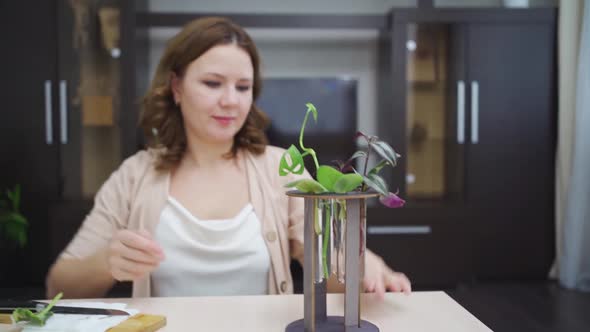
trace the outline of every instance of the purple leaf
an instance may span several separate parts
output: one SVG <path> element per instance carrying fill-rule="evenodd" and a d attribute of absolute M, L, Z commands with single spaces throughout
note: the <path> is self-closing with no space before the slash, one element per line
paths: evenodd
<path fill-rule="evenodd" d="M 345 165 L 345 163 L 341 160 L 332 160 L 332 163 L 336 165 L 338 170 L 341 172 L 342 172 L 342 170 Z"/>
<path fill-rule="evenodd" d="M 395 194 L 396 193 L 389 192 L 389 194 L 387 195 L 381 195 L 379 201 L 384 205 L 390 208 L 398 208 L 404 206 L 405 202 L 405 200 L 404 200 Z"/>
<path fill-rule="evenodd" d="M 355 140 L 359 138 L 360 137 L 362 137 L 365 138 L 368 142 L 369 138 L 367 135 L 360 131 L 357 131 L 353 138 Z"/>
<path fill-rule="evenodd" d="M 353 161 L 357 158 L 366 158 L 367 156 L 366 152 L 358 150 L 344 163 L 339 163 L 339 170 L 343 173 L 349 173 L 353 171 L 353 166 L 352 168 Z"/>
<path fill-rule="evenodd" d="M 354 169 L 350 163 L 346 163 L 348 164 L 343 165 L 340 171 L 343 173 L 348 174 L 346 173 L 351 173 L 355 170 Z"/>

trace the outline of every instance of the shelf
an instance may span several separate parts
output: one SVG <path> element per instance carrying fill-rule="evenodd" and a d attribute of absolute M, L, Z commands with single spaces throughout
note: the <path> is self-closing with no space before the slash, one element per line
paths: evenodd
<path fill-rule="evenodd" d="M 180 27 L 197 18 L 209 16 L 223 16 L 227 17 L 238 24 L 245 27 L 268 28 L 311 28 L 334 29 L 386 29 L 388 26 L 388 20 L 387 15 L 334 15 L 284 14 L 239 14 L 217 13 L 162 13 L 136 12 L 136 26 L 141 28 L 154 27 Z"/>

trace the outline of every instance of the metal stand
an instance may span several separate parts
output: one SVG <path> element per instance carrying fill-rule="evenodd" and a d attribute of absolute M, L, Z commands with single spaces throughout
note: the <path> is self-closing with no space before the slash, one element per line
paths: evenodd
<path fill-rule="evenodd" d="M 305 201 L 304 248 L 304 318 L 290 323 L 284 331 L 289 332 L 379 332 L 378 328 L 373 324 L 360 319 L 361 266 L 360 257 L 361 236 L 360 229 L 361 218 L 365 214 L 360 212 L 364 207 L 365 195 L 358 195 L 352 197 L 348 195 L 336 195 L 332 197 L 298 194 L 289 193 L 292 196 L 304 197 Z M 314 215 L 318 198 L 335 198 L 347 200 L 345 262 L 345 300 L 344 317 L 326 316 L 326 289 L 327 283 L 325 279 L 320 283 L 315 283 L 314 278 L 317 272 L 315 270 L 318 265 L 318 244 L 315 240 Z"/>
<path fill-rule="evenodd" d="M 379 331 L 378 327 L 371 323 L 364 320 L 360 321 L 360 327 L 352 326 L 344 326 L 344 317 L 338 316 L 328 316 L 326 320 L 321 322 L 317 323 L 315 331 L 318 332 L 363 332 L 377 332 Z M 295 332 L 304 331 L 308 332 L 304 328 L 304 320 L 300 319 L 289 324 L 285 331 L 288 332 Z"/>

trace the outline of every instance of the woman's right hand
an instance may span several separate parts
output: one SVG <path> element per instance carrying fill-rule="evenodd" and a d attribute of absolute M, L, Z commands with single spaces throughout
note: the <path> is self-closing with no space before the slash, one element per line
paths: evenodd
<path fill-rule="evenodd" d="M 119 281 L 131 281 L 143 277 L 158 267 L 160 262 L 164 259 L 164 254 L 161 248 L 147 231 L 143 230 L 136 231 L 126 230 L 120 230 L 115 234 L 108 247 L 107 255 L 109 270 L 112 276 Z"/>

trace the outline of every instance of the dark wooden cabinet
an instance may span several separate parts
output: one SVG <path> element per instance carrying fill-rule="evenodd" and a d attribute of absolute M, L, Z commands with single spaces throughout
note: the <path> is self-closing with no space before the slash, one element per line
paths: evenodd
<path fill-rule="evenodd" d="M 517 277 L 540 278 L 546 275 L 553 259 L 554 181 L 555 113 L 554 46 L 554 25 L 541 22 L 517 23 L 510 22 L 501 25 L 474 23 L 468 26 L 468 72 L 471 81 L 478 85 L 479 99 L 474 101 L 474 86 L 471 86 L 471 105 L 479 105 L 479 130 L 476 142 L 472 142 L 469 148 L 467 169 L 470 173 L 467 189 L 468 198 L 482 210 L 474 221 L 479 252 L 477 263 L 478 276 L 488 278 Z"/>
<path fill-rule="evenodd" d="M 469 173 L 466 191 L 473 202 L 500 207 L 515 202 L 521 205 L 532 197 L 539 204 L 552 206 L 551 184 L 553 166 L 552 157 L 555 137 L 554 120 L 555 114 L 553 68 L 554 55 L 553 28 L 552 24 L 507 22 L 503 24 L 492 24 L 484 22 L 467 24 L 467 72 L 468 108 L 470 112 L 467 169 Z"/>
<path fill-rule="evenodd" d="M 406 272 L 420 284 L 436 285 L 480 278 L 545 278 L 553 258 L 553 176 L 556 133 L 555 9 L 512 10 L 508 9 L 404 9 L 391 12 L 391 29 L 380 38 L 380 64 L 386 74 L 381 74 L 380 135 L 398 148 L 403 157 L 401 164 L 389 175 L 409 203 L 403 210 L 388 212 L 375 207 L 370 213 L 377 215 L 370 229 L 368 244 L 385 257 L 391 265 Z"/>
<path fill-rule="evenodd" d="M 20 254 L 26 258 L 9 267 L 12 286 L 43 286 L 45 275 L 50 264 L 69 239 L 58 235 L 73 233 L 90 207 L 94 194 L 110 174 L 137 146 L 135 131 L 137 114 L 134 109 L 122 112 L 123 101 L 121 84 L 123 75 L 121 63 L 127 63 L 134 50 L 122 49 L 120 33 L 125 19 L 134 18 L 133 1 L 87 1 L 47 0 L 34 5 L 26 2 L 4 1 L 0 3 L 1 34 L 4 45 L 0 64 L 4 77 L 1 90 L 0 150 L 4 157 L 0 159 L 0 191 L 19 183 L 22 188 L 22 212 L 29 221 L 29 244 Z M 63 213 L 65 206 L 75 213 Z"/>
<path fill-rule="evenodd" d="M 55 112 L 54 96 L 57 88 L 54 82 L 57 73 L 55 44 L 57 39 L 56 26 L 57 9 L 54 1 L 45 1 L 35 4 L 35 10 L 31 10 L 31 4 L 26 2 L 12 1 L 1 1 L 0 6 L 0 38 L 3 44 L 0 65 L 2 75 L 0 93 L 1 106 L 0 129 L 0 190 L 3 194 L 6 189 L 20 183 L 22 190 L 21 209 L 30 222 L 29 233 L 29 245 L 20 252 L 4 252 L 0 254 L 4 263 L 1 275 L 12 282 L 27 282 L 44 273 L 45 266 L 37 263 L 37 259 L 47 262 L 47 251 L 42 249 L 47 246 L 47 231 L 48 205 L 59 196 L 59 147 L 56 141 L 58 126 L 58 119 Z M 20 255 L 24 260 L 10 260 L 11 255 Z M 7 241 L 2 237 L 1 241 Z"/>

